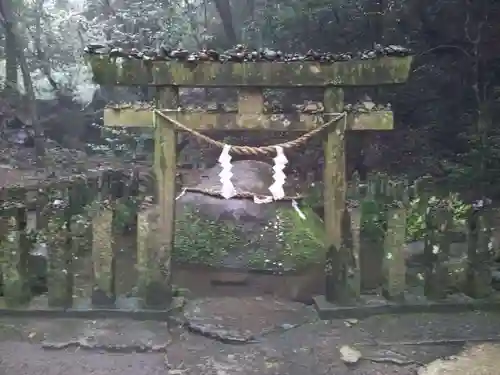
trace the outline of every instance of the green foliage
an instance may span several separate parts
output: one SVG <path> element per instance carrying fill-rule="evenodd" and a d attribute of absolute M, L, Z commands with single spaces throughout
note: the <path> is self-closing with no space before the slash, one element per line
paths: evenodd
<path fill-rule="evenodd" d="M 470 189 L 470 182 L 473 181 L 475 186 L 474 191 L 480 195 L 493 196 L 497 194 L 498 190 L 497 186 L 500 179 L 500 138 L 500 134 L 499 129 L 490 124 L 483 126 L 487 129 L 469 129 L 468 133 L 461 134 L 460 138 L 467 142 L 468 150 L 465 152 L 456 156 L 455 161 L 443 165 L 443 168 L 447 174 L 448 179 L 455 185 L 466 189 Z"/>
<path fill-rule="evenodd" d="M 415 241 L 423 239 L 426 231 L 425 216 L 426 207 L 429 203 L 432 204 L 437 201 L 437 197 L 433 196 L 430 197 L 427 202 L 421 200 L 424 198 L 418 196 L 413 199 L 410 202 L 409 210 L 407 218 L 406 235 L 407 241 Z M 471 206 L 461 200 L 458 194 L 452 192 L 446 199 L 450 201 L 451 209 L 452 209 L 453 223 L 452 227 L 456 229 L 460 229 L 464 230 L 467 216 Z"/>
<path fill-rule="evenodd" d="M 315 184 L 313 183 L 307 190 L 307 194 L 304 200 L 303 201 L 303 205 L 312 209 L 315 210 L 323 207 L 323 184 Z"/>
<path fill-rule="evenodd" d="M 415 186 L 408 188 L 407 192 L 412 190 L 415 192 L 413 197 L 404 205 L 408 207 L 407 215 L 406 232 L 406 241 L 415 241 L 423 239 L 425 234 L 426 228 L 425 217 L 428 206 L 436 203 L 440 200 L 448 201 L 452 210 L 453 222 L 452 227 L 454 231 L 464 232 L 465 230 L 467 215 L 470 209 L 470 205 L 465 203 L 460 197 L 459 193 L 449 193 L 446 195 L 439 194 L 440 198 L 435 195 L 430 195 L 417 192 Z M 369 241 L 371 247 L 376 246 L 375 242 L 383 246 L 383 241 L 387 227 L 387 220 L 386 216 L 387 204 L 392 204 L 393 199 L 385 194 L 379 192 L 375 194 L 370 194 L 369 188 L 366 195 L 359 195 L 352 198 L 360 201 L 362 214 L 361 225 L 361 235 L 364 239 Z M 375 175 L 372 181 L 378 179 Z"/>
<path fill-rule="evenodd" d="M 187 210 L 182 214 L 178 216 L 176 222 L 175 245 L 173 256 L 173 260 L 180 263 L 202 264 L 209 265 L 217 265 L 222 257 L 226 255 L 229 250 L 242 245 L 239 234 L 235 226 L 231 223 L 215 222 L 204 217 L 196 210 Z"/>
<path fill-rule="evenodd" d="M 293 265 L 294 268 L 300 268 L 307 265 L 319 262 L 323 259 L 325 238 L 324 227 L 324 223 L 315 213 L 310 207 L 305 207 L 301 209 L 307 219 L 302 219 L 293 209 L 285 209 L 279 210 L 279 214 L 282 221 L 283 239 L 283 246 L 282 255 L 284 260 Z"/>
<path fill-rule="evenodd" d="M 304 207 L 300 209 L 306 218 L 302 219 L 294 209 L 286 208 L 277 210 L 276 221 L 272 224 L 277 234 L 277 244 L 281 250 L 274 256 L 270 256 L 268 252 L 261 250 L 254 253 L 250 263 L 251 266 L 256 268 L 287 269 L 300 269 L 305 267 L 322 261 L 324 253 L 324 223 L 310 207 Z"/>
<path fill-rule="evenodd" d="M 115 214 L 113 224 L 118 232 L 123 231 L 127 228 L 129 228 L 133 221 L 138 210 L 138 197 L 128 197 L 127 199 L 123 199 L 118 201 L 116 205 Z"/>

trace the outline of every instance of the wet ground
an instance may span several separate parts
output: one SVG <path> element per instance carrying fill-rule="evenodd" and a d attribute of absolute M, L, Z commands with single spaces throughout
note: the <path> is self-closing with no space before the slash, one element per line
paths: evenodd
<path fill-rule="evenodd" d="M 428 314 L 372 317 L 362 321 L 351 320 L 319 321 L 311 308 L 304 305 L 260 297 L 242 298 L 213 298 L 188 302 L 183 315 L 184 324 L 119 320 L 82 320 L 60 319 L 56 320 L 7 318 L 0 319 L 0 374 L 64 374 L 69 375 L 98 374 L 147 375 L 158 374 L 185 375 L 218 374 L 301 375 L 305 374 L 365 375 L 407 375 L 420 373 L 425 375 L 464 374 L 482 374 L 493 375 L 498 373 L 500 346 L 494 343 L 500 339 L 500 314 L 473 313 L 446 315 L 432 315 Z M 345 352 L 346 346 L 358 360 L 353 364 L 346 364 L 341 355 L 340 348 Z M 458 359 L 441 363 L 436 361 L 425 370 L 425 365 L 437 359 L 458 354 Z"/>
<path fill-rule="evenodd" d="M 468 374 L 498 375 L 500 365 L 500 323 L 500 314 L 473 313 L 448 315 L 433 315 L 427 314 L 373 317 L 362 321 L 351 320 L 319 321 L 314 311 L 305 305 L 261 297 L 213 297 L 189 302 L 183 318 L 169 324 L 164 323 L 109 319 L 105 320 L 36 319 L 0 318 L 0 374 L 50 375 L 63 374 L 67 375 L 94 374 L 149 375 L 160 374 L 181 375 L 234 374 L 285 375 L 321 374 L 350 375 L 411 375 L 420 371 L 421 375 Z M 134 267 L 127 254 L 119 253 L 117 279 L 131 281 L 118 287 L 120 295 L 130 293 L 134 285 Z M 47 176 L 41 174 L 33 178 L 27 170 L 10 168 L 10 162 L 0 168 L 3 183 L 27 183 L 27 178 L 36 181 Z M 76 288 L 83 295 L 89 295 L 89 275 L 83 274 L 77 277 Z M 459 357 L 450 361 L 433 361 L 455 355 Z M 342 359 L 347 347 L 350 357 Z M 81 269 L 90 269 L 90 264 L 83 264 Z M 18 159 L 28 159 L 23 153 Z M 347 365 L 346 360 L 356 361 Z"/>

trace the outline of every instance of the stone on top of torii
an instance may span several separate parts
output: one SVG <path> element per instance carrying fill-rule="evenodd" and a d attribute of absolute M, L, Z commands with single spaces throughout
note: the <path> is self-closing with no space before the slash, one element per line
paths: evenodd
<path fill-rule="evenodd" d="M 313 61 L 281 62 L 244 62 L 240 63 L 200 62 L 193 63 L 178 61 L 148 61 L 132 58 L 113 58 L 106 55 L 91 55 L 87 58 L 91 65 L 95 81 L 100 84 L 119 85 L 179 86 L 202 87 L 236 87 L 241 86 L 286 88 L 291 87 L 350 86 L 373 86 L 402 83 L 406 81 L 413 56 L 394 57 L 390 56 L 371 59 L 352 59 L 348 61 L 341 61 L 322 63 Z"/>
<path fill-rule="evenodd" d="M 151 60 L 138 58 L 133 54 L 125 58 L 102 54 L 92 54 L 88 56 L 95 80 L 98 84 L 198 87 L 240 87 L 238 112 L 227 112 L 177 111 L 179 108 L 161 108 L 178 121 L 192 129 L 206 130 L 210 129 L 227 130 L 235 130 L 266 129 L 278 131 L 307 131 L 318 127 L 329 120 L 328 114 L 319 112 L 314 114 L 299 112 L 280 114 L 263 114 L 262 88 L 340 87 L 372 86 L 398 84 L 406 82 L 412 61 L 412 56 L 402 55 L 400 50 L 391 45 L 389 51 L 396 52 L 397 56 L 387 56 L 371 59 L 350 59 L 346 61 L 334 61 L 324 62 L 296 60 L 291 58 L 290 62 L 238 62 L 198 61 L 190 62 L 188 58 L 183 61 L 173 59 L 167 60 Z M 139 103 L 106 107 L 104 118 L 105 126 L 136 127 L 152 127 L 153 121 L 152 107 Z M 393 128 L 393 117 L 391 111 L 372 111 L 368 113 L 353 112 L 349 114 L 348 130 L 388 130 Z"/>

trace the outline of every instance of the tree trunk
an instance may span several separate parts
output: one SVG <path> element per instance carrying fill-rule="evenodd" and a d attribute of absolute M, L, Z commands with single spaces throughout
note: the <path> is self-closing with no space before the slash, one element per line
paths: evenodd
<path fill-rule="evenodd" d="M 214 0 L 215 6 L 219 15 L 221 19 L 226 36 L 228 40 L 233 46 L 237 44 L 237 38 L 233 23 L 231 7 L 229 0 Z"/>
<path fill-rule="evenodd" d="M 11 33 L 5 32 L 6 65 L 5 88 L 7 95 L 17 95 L 18 89 L 18 70 L 17 57 L 15 47 L 15 43 Z"/>
<path fill-rule="evenodd" d="M 41 19 L 45 0 L 37 0 L 36 7 L 35 31 L 35 35 L 31 35 L 32 37 L 36 57 L 37 57 L 41 66 L 43 72 L 50 84 L 55 93 L 59 96 L 59 91 L 58 86 L 56 82 L 51 75 L 51 71 L 50 64 L 47 59 L 41 45 L 42 30 L 41 23 Z"/>
<path fill-rule="evenodd" d="M 7 35 L 9 35 L 12 40 L 12 47 L 15 52 L 20 65 L 23 79 L 23 83 L 26 91 L 27 107 L 30 120 L 32 126 L 35 134 L 35 149 L 37 160 L 37 166 L 42 167 L 44 164 L 45 148 L 43 129 L 39 121 L 37 113 L 36 102 L 33 85 L 24 52 L 25 48 L 23 38 L 18 33 L 16 29 L 16 16 L 12 9 L 12 0 L 2 0 L 0 3 L 0 8 L 1 20 Z"/>

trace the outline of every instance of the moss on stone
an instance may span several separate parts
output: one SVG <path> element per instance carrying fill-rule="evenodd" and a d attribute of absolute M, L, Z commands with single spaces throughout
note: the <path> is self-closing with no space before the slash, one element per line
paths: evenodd
<path fill-rule="evenodd" d="M 99 55 L 87 57 L 92 68 L 95 82 L 101 84 L 137 85 L 142 84 L 162 85 L 217 86 L 247 86 L 280 87 L 299 86 L 303 87 L 331 85 L 342 86 L 377 85 L 404 83 L 407 79 L 412 61 L 412 57 L 386 57 L 370 60 L 355 60 L 325 64 L 310 62 L 276 63 L 228 63 L 224 64 L 206 62 L 194 64 L 170 61 L 146 62 L 139 60 L 119 60 Z"/>
<path fill-rule="evenodd" d="M 392 111 L 371 111 L 373 112 L 361 113 L 352 113 L 348 115 L 349 127 L 350 130 L 392 130 L 394 125 L 393 115 Z"/>
<path fill-rule="evenodd" d="M 187 210 L 176 216 L 174 247 L 172 258 L 175 262 L 181 263 L 215 265 L 219 264 L 222 259 L 230 250 L 238 247 L 241 243 L 241 238 L 234 224 L 225 222 L 217 222 L 209 219 L 200 214 L 197 210 Z"/>
<path fill-rule="evenodd" d="M 252 268 L 263 269 L 276 268 L 293 270 L 300 269 L 323 261 L 324 255 L 324 235 L 323 222 L 312 209 L 306 208 L 301 211 L 307 216 L 304 220 L 291 208 L 278 208 L 276 219 L 263 229 L 271 232 L 271 235 L 276 234 L 276 243 L 271 245 L 275 249 L 267 249 L 254 242 L 255 250 L 251 250 L 248 266 Z M 176 219 L 175 245 L 173 255 L 173 260 L 178 263 L 217 266 L 232 251 L 240 249 L 248 244 L 249 239 L 244 237 L 237 227 L 235 223 L 220 221 L 216 222 L 205 217 L 195 210 L 190 210 L 179 215 Z"/>
<path fill-rule="evenodd" d="M 324 224 L 320 217 L 311 209 L 307 207 L 300 209 L 305 216 L 303 220 L 293 208 L 281 208 L 277 210 L 276 220 L 272 224 L 277 235 L 276 245 L 280 247 L 280 251 L 271 259 L 267 251 L 260 251 L 254 254 L 251 262 L 253 267 L 260 268 L 275 268 L 287 270 L 299 270 L 311 265 L 321 263 L 324 259 L 324 251 L 325 241 Z"/>

